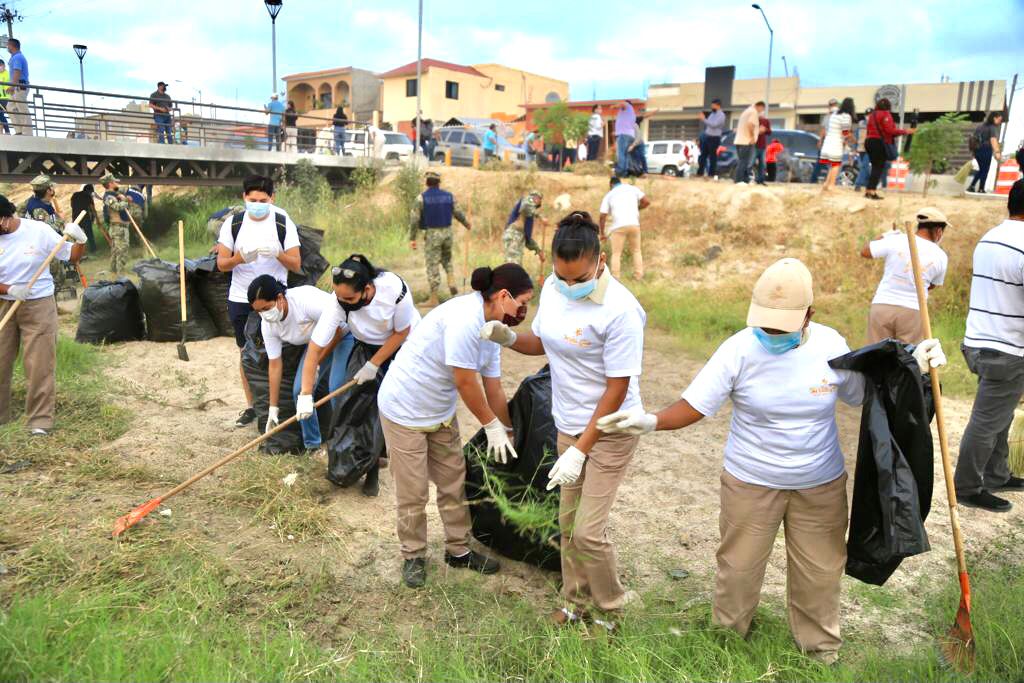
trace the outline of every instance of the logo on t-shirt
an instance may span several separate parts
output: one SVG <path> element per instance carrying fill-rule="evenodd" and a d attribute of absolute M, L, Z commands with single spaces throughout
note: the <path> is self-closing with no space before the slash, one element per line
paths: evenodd
<path fill-rule="evenodd" d="M 583 339 L 583 328 L 576 328 L 574 336 L 564 335 L 564 340 L 569 344 L 577 346 L 581 348 L 588 348 L 592 346 L 592 342 Z"/>
<path fill-rule="evenodd" d="M 830 394 L 836 392 L 837 388 L 835 385 L 829 383 L 827 379 L 823 378 L 821 381 L 820 385 L 811 387 L 810 392 L 812 396 L 820 396 Z"/>

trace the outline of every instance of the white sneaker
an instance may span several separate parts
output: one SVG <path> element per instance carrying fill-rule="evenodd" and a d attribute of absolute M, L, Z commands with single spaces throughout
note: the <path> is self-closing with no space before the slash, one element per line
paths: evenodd
<path fill-rule="evenodd" d="M 745 181 L 741 181 L 741 182 L 734 183 L 738 186 L 746 186 L 749 184 Z"/>

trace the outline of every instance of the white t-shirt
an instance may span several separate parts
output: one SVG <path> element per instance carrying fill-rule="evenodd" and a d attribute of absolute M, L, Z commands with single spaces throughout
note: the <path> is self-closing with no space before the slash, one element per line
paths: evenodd
<path fill-rule="evenodd" d="M 478 292 L 453 298 L 429 312 L 413 330 L 395 357 L 377 395 L 380 413 L 395 423 L 412 428 L 432 427 L 448 421 L 455 415 L 458 395 L 454 380 L 453 367 L 479 372 L 483 377 L 500 378 L 500 346 L 493 342 L 480 339 L 479 332 L 484 323 L 483 298 Z"/>
<path fill-rule="evenodd" d="M 704 416 L 713 415 L 728 398 L 733 402 L 732 422 L 725 449 L 724 467 L 730 474 L 747 483 L 777 489 L 805 489 L 825 484 L 841 476 L 845 469 L 835 416 L 837 398 L 853 406 L 863 403 L 865 381 L 860 373 L 829 368 L 828 361 L 849 352 L 849 347 L 840 334 L 831 328 L 811 322 L 805 342 L 795 349 L 778 355 L 766 352 L 749 327 L 739 332 L 723 343 L 681 396 Z"/>
<path fill-rule="evenodd" d="M 591 114 L 591 115 L 588 121 L 588 136 L 594 136 L 603 137 L 603 133 L 604 123 L 601 115 L 595 112 Z"/>
<path fill-rule="evenodd" d="M 285 295 L 288 303 L 288 315 L 282 320 L 273 324 L 262 319 L 261 327 L 268 358 L 275 359 L 281 356 L 282 342 L 301 347 L 309 342 L 318 320 L 332 307 L 338 308 L 334 295 L 312 286 L 302 286 L 287 290 Z M 320 346 L 326 346 L 330 339 Z"/>
<path fill-rule="evenodd" d="M 403 280 L 397 275 L 390 272 L 384 272 L 379 274 L 373 283 L 376 290 L 374 299 L 366 306 L 347 315 L 334 298 L 334 305 L 329 308 L 317 324 L 312 336 L 312 341 L 323 348 L 330 342 L 338 328 L 351 332 L 356 339 L 367 344 L 378 346 L 382 345 L 397 331 L 402 331 L 417 324 L 422 319 L 414 304 L 412 291 L 407 288 L 404 296 L 398 301 L 403 289 Z"/>
<path fill-rule="evenodd" d="M 232 217 L 228 217 L 222 225 L 218 241 L 233 253 L 241 250 L 275 246 L 281 250 L 276 224 L 275 213 L 282 213 L 285 217 L 285 230 L 284 251 L 300 245 L 297 229 L 294 223 L 284 210 L 272 205 L 268 216 L 260 221 L 254 221 L 246 211 L 238 234 L 237 244 L 233 239 L 231 227 Z M 288 270 L 276 257 L 259 256 L 254 262 L 238 264 L 232 271 L 232 280 L 228 300 L 239 303 L 248 303 L 247 290 L 252 280 L 263 274 L 269 274 L 281 282 L 287 282 Z"/>
<path fill-rule="evenodd" d="M 822 144 L 821 151 L 822 158 L 834 161 L 841 161 L 844 147 L 844 139 L 842 135 L 842 130 L 850 130 L 852 125 L 852 120 L 849 114 L 845 113 L 835 113 L 829 115 L 826 122 L 826 136 Z"/>
<path fill-rule="evenodd" d="M 904 232 L 890 232 L 881 239 L 870 242 L 869 247 L 872 258 L 885 258 L 884 273 L 871 304 L 886 304 L 919 310 L 908 241 Z M 916 236 L 919 257 L 926 294 L 929 286 L 938 286 L 943 284 L 948 264 L 948 256 L 938 245 L 929 240 Z"/>
<path fill-rule="evenodd" d="M 620 183 L 605 195 L 600 206 L 600 214 L 610 214 L 611 224 L 606 229 L 607 235 L 621 227 L 639 226 L 639 202 L 646 195 L 638 187 L 625 183 Z"/>
<path fill-rule="evenodd" d="M 560 432 L 573 436 L 582 433 L 593 416 L 599 400 L 607 388 L 606 378 L 630 377 L 629 388 L 620 410 L 629 410 L 642 407 L 638 381 L 642 368 L 644 329 L 647 314 L 629 290 L 609 275 L 602 305 L 589 298 L 578 301 L 568 299 L 555 288 L 555 276 L 549 276 L 542 289 L 538 311 L 532 324 L 532 330 L 541 340 L 550 365 L 552 380 L 552 412 L 556 426 Z"/>
<path fill-rule="evenodd" d="M 973 275 L 964 341 L 965 346 L 976 348 L 988 348 L 1017 356 L 1024 356 L 1024 221 L 1007 219 L 984 235 L 976 246 L 973 257 Z"/>
<path fill-rule="evenodd" d="M 21 218 L 18 229 L 10 234 L 0 234 L 0 283 L 7 285 L 27 285 L 35 272 L 62 238 L 49 225 L 33 219 Z M 42 273 L 31 289 L 28 298 L 32 300 L 51 296 L 55 292 L 52 277 L 48 267 Z M 66 242 L 57 254 L 56 259 L 67 261 L 71 258 L 72 243 Z M 14 300 L 9 294 L 2 294 L 0 300 Z"/>

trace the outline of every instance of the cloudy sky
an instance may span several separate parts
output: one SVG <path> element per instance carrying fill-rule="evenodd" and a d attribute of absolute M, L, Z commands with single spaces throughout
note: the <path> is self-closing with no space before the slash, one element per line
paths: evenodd
<path fill-rule="evenodd" d="M 746 2 L 667 0 L 628 2 L 603 0 L 517 0 L 507 3 L 455 0 L 425 0 L 424 56 L 462 63 L 497 62 L 569 80 L 572 98 L 643 96 L 645 84 L 702 79 L 705 66 L 735 64 L 739 78 L 763 76 L 767 67 L 768 33 L 760 14 Z M 158 79 L 169 81 L 173 95 L 186 101 L 201 91 L 203 100 L 246 106 L 263 102 L 271 89 L 270 20 L 261 0 L 189 0 L 98 3 L 92 0 L 6 0 L 26 18 L 13 26 L 28 58 L 33 83 L 78 88 L 78 63 L 71 47 L 75 42 L 89 45 L 85 63 L 87 89 L 148 94 Z M 954 80 L 1007 79 L 1024 66 L 1024 0 L 991 0 L 987 2 L 862 0 L 766 1 L 762 4 L 775 30 L 774 75 L 782 75 L 784 55 L 790 71 L 798 70 L 804 85 L 919 82 L 937 81 L 945 74 Z M 416 59 L 416 0 L 286 0 L 278 21 L 278 74 L 350 65 L 381 72 Z"/>

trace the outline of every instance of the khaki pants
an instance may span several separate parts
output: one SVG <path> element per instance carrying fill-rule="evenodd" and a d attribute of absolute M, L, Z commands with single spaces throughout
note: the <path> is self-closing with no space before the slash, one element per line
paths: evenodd
<path fill-rule="evenodd" d="M 10 122 L 15 134 L 32 136 L 33 132 L 27 103 L 28 89 L 12 88 L 9 101 L 6 108 Z"/>
<path fill-rule="evenodd" d="M 723 470 L 720 493 L 720 525 L 721 543 L 717 553 L 717 574 L 713 612 L 713 623 L 730 628 L 746 636 L 759 600 L 765 571 L 780 524 L 784 524 L 787 555 L 787 594 L 790 628 L 798 646 L 805 652 L 836 652 L 842 643 L 839 624 L 840 584 L 846 561 L 845 533 L 848 521 L 846 474 L 822 486 L 800 490 L 779 490 L 745 483 Z"/>
<path fill-rule="evenodd" d="M 870 308 L 868 326 L 868 344 L 874 343 L 889 338 L 893 338 L 908 344 L 916 344 L 923 340 L 922 319 L 919 311 L 901 306 L 885 304 L 872 304 Z"/>
<path fill-rule="evenodd" d="M 638 279 L 644 278 L 644 267 L 641 246 L 641 234 L 639 225 L 619 228 L 609 234 L 612 250 L 611 263 L 612 275 L 618 280 L 621 275 L 621 259 L 625 244 L 628 239 L 633 258 L 634 270 L 634 276 Z"/>
<path fill-rule="evenodd" d="M 592 604 L 601 610 L 614 610 L 623 607 L 625 592 L 617 573 L 616 551 L 607 536 L 609 514 L 619 488 L 639 441 L 638 437 L 626 435 L 602 435 L 591 450 L 581 475 L 574 484 L 561 487 L 559 517 L 561 536 L 562 595 L 573 604 L 588 606 Z M 576 443 L 577 438 L 558 433 L 557 448 L 559 455 Z"/>
<path fill-rule="evenodd" d="M 57 311 L 53 296 L 23 301 L 14 316 L 0 332 L 0 425 L 11 421 L 11 386 L 13 369 L 20 345 L 22 348 L 27 390 L 25 414 L 28 429 L 53 429 L 56 392 L 55 382 L 57 322 Z M 0 304 L 0 319 L 5 315 L 14 302 L 3 300 Z"/>
<path fill-rule="evenodd" d="M 426 507 L 429 497 L 429 481 L 433 482 L 437 490 L 437 505 L 445 530 L 447 552 L 455 557 L 468 553 L 471 524 L 464 488 L 466 469 L 457 419 L 453 419 L 452 424 L 432 433 L 421 432 L 395 423 L 380 415 L 381 422 L 395 485 L 398 513 L 397 530 L 403 557 L 409 559 L 425 557 L 427 546 L 427 526 Z"/>

